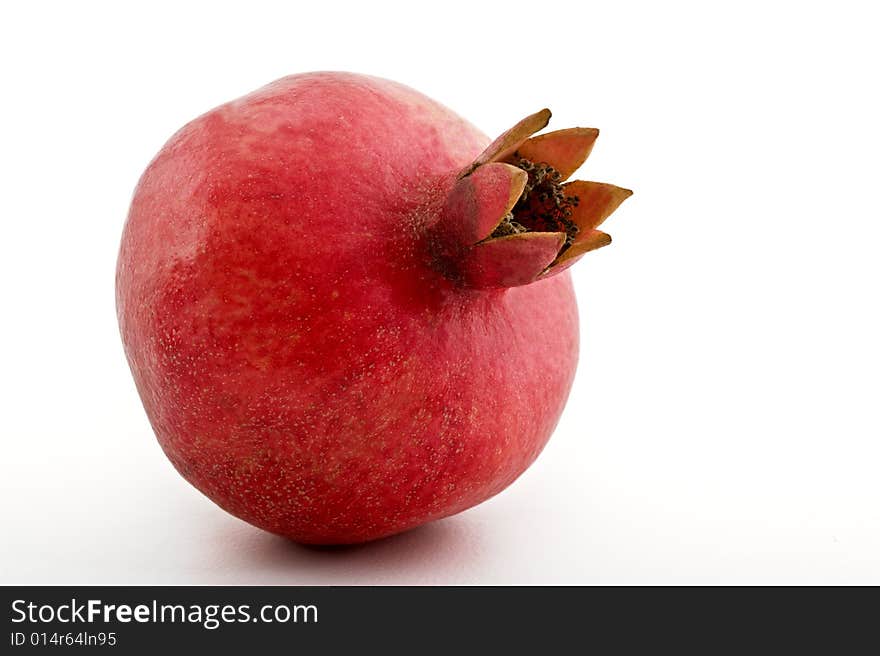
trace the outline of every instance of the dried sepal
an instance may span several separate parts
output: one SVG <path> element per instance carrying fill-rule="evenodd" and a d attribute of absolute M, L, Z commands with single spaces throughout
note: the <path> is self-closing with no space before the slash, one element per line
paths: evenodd
<path fill-rule="evenodd" d="M 620 206 L 622 202 L 632 195 L 632 191 L 611 184 L 587 181 L 575 180 L 562 186 L 565 195 L 577 197 L 578 201 L 576 206 L 572 208 L 571 220 L 577 225 L 582 234 L 588 234 L 589 230 L 597 227 Z"/>
<path fill-rule="evenodd" d="M 567 179 L 582 165 L 589 155 L 598 136 L 600 130 L 593 128 L 571 128 L 550 132 L 529 138 L 517 148 L 516 154 L 520 157 L 533 162 L 548 164 L 561 174 L 561 180 Z"/>
<path fill-rule="evenodd" d="M 487 238 L 511 210 L 521 196 L 528 178 L 526 172 L 511 165 L 500 163 L 490 163 L 481 166 L 465 177 L 457 180 L 447 201 L 446 212 L 448 216 L 447 224 L 454 233 L 453 238 L 461 245 L 472 245 Z"/>
<path fill-rule="evenodd" d="M 503 288 L 519 286 L 531 283 L 555 260 L 565 240 L 565 235 L 561 233 L 528 232 L 487 240 L 476 245 L 464 255 L 460 269 L 464 284 L 476 288 Z"/>
<path fill-rule="evenodd" d="M 549 267 L 547 273 L 558 272 L 569 266 L 586 253 L 601 248 L 610 244 L 612 240 L 610 235 L 598 230 L 589 230 L 580 235 L 580 239 L 576 241 L 558 256 Z M 558 268 L 564 264 L 564 268 Z"/>
<path fill-rule="evenodd" d="M 581 260 L 585 256 L 585 252 L 571 258 L 569 258 L 564 261 L 560 262 L 558 260 L 550 265 L 538 278 L 538 280 L 542 280 L 550 278 L 563 272 Z"/>
<path fill-rule="evenodd" d="M 511 155 L 534 133 L 546 127 L 551 117 L 551 111 L 545 108 L 523 119 L 496 139 L 462 172 L 460 178 L 468 175 L 478 167 L 486 163 L 503 161 Z"/>

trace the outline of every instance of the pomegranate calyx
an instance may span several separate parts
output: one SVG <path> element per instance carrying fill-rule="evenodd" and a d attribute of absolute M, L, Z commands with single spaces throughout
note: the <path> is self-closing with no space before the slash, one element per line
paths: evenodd
<path fill-rule="evenodd" d="M 610 244 L 611 236 L 595 229 L 633 192 L 610 184 L 578 180 L 564 182 L 588 159 L 599 133 L 599 129 L 575 127 L 532 136 L 548 124 L 551 114 L 545 109 L 523 119 L 491 143 L 456 179 L 446 202 L 444 227 L 448 248 L 443 248 L 443 269 L 468 287 L 485 288 L 518 286 L 556 275 L 570 267 L 586 253 Z M 450 260 L 459 262 L 450 269 Z"/>

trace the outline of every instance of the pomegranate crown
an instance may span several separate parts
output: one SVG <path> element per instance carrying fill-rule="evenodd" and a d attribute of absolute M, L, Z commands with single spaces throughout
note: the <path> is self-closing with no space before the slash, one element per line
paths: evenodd
<path fill-rule="evenodd" d="M 523 285 L 557 275 L 575 263 L 588 252 L 609 245 L 612 237 L 597 228 L 633 192 L 610 184 L 578 180 L 564 182 L 585 162 L 600 131 L 593 128 L 570 128 L 532 136 L 548 124 L 552 112 L 544 109 L 527 117 L 502 134 L 459 174 L 446 201 L 443 224 L 457 246 L 453 266 L 443 266 L 465 285 L 478 288 L 502 288 Z"/>

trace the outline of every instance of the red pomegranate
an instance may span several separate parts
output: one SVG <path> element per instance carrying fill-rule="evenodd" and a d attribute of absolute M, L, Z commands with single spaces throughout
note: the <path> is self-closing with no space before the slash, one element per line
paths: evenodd
<path fill-rule="evenodd" d="M 390 535 L 469 508 L 503 490 L 533 462 L 549 438 L 566 402 L 578 357 L 578 318 L 568 267 L 587 252 L 611 242 L 597 227 L 631 192 L 608 184 L 566 180 L 586 159 L 599 131 L 579 127 L 531 136 L 549 123 L 549 110 L 530 115 L 493 142 L 450 110 L 407 87 L 381 79 L 345 73 L 310 73 L 285 78 L 198 117 L 173 136 L 147 168 L 137 186 L 123 234 L 117 272 L 117 308 L 124 348 L 143 404 L 163 450 L 182 476 L 224 509 L 255 526 L 306 543 L 355 543 Z"/>

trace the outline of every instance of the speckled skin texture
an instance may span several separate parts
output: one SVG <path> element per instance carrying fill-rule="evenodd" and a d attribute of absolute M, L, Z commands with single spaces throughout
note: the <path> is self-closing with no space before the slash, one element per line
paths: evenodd
<path fill-rule="evenodd" d="M 117 270 L 117 308 L 125 351 L 148 416 L 164 452 L 187 480 L 227 511 L 263 529 L 306 543 L 355 543 L 386 536 L 468 508 L 503 490 L 533 462 L 547 441 L 565 404 L 576 366 L 578 344 L 577 311 L 569 273 L 511 289 L 474 290 L 457 283 L 453 272 L 433 264 L 429 237 L 443 221 L 441 202 L 454 176 L 478 155 L 490 140 L 447 109 L 408 88 L 384 80 L 346 74 L 324 73 L 288 77 L 203 115 L 177 132 L 151 163 L 138 184 L 124 230 Z"/>

